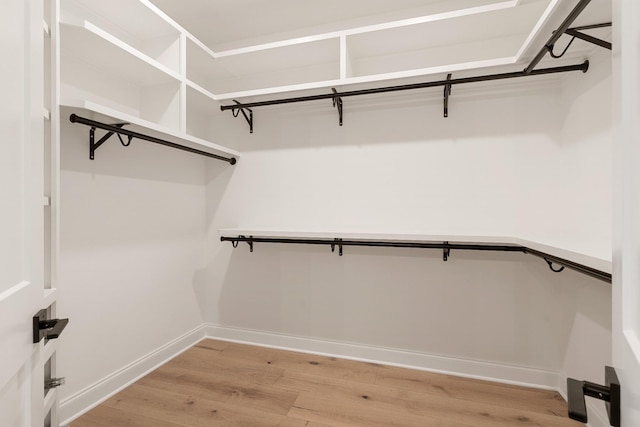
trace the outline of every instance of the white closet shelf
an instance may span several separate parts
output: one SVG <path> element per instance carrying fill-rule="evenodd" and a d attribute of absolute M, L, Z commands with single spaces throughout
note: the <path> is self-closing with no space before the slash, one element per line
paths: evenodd
<path fill-rule="evenodd" d="M 492 245 L 517 246 L 523 247 L 578 264 L 606 273 L 611 274 L 612 270 L 612 261 L 573 251 L 560 247 L 516 237 L 506 236 L 435 234 L 415 232 L 379 233 L 375 232 L 357 232 L 341 230 L 326 231 L 275 229 L 219 229 L 220 237 L 230 238 L 242 236 L 258 238 L 283 239 L 335 239 L 367 241 L 426 243 L 438 243 Z"/>
<path fill-rule="evenodd" d="M 179 33 L 181 29 L 173 20 L 163 13 L 148 0 L 114 0 L 106 1 L 84 0 L 69 0 L 64 4 L 63 19 L 68 12 L 76 14 L 81 14 L 99 18 L 104 22 L 116 27 L 120 31 L 139 41 L 161 38 Z"/>
<path fill-rule="evenodd" d="M 176 84 L 182 81 L 181 76 L 177 73 L 90 22 L 67 15 L 61 22 L 62 46 L 62 55 L 73 57 L 90 64 L 95 68 L 102 70 L 140 86 L 146 86 L 163 84 L 175 82 Z"/>
<path fill-rule="evenodd" d="M 241 154 L 237 151 L 212 142 L 183 133 L 131 115 L 87 100 L 80 100 L 62 99 L 61 106 L 65 108 L 63 120 L 68 120 L 68 114 L 73 112 L 79 115 L 90 119 L 107 123 L 113 122 L 118 123 L 129 123 L 126 129 L 148 135 L 157 138 L 169 140 L 174 143 L 186 147 L 191 148 L 213 154 L 238 158 Z"/>

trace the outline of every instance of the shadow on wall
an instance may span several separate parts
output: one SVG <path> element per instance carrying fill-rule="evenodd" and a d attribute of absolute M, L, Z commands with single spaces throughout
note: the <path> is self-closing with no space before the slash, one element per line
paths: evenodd
<path fill-rule="evenodd" d="M 454 252 L 448 262 L 442 262 L 442 253 L 436 250 L 372 248 L 347 248 L 343 257 L 331 253 L 329 248 L 279 245 L 257 245 L 251 254 L 245 244 L 233 250 L 229 244 L 225 251 L 232 251 L 218 302 L 219 321 L 221 325 L 271 333 L 387 348 L 530 368 L 561 372 L 576 313 L 594 310 L 599 313 L 606 311 L 597 300 L 582 300 L 576 293 L 600 283 L 580 284 L 581 277 L 560 277 L 548 271 L 545 262 L 527 261 L 524 254 Z"/>
<path fill-rule="evenodd" d="M 69 249 L 75 246 L 100 248 L 109 245 L 119 246 L 128 243 L 133 245 L 148 244 L 158 240 L 194 238 L 204 232 L 205 158 L 196 155 L 134 139 L 129 147 L 122 147 L 115 137 L 104 143 L 96 153 L 95 160 L 90 160 L 88 150 L 89 127 L 63 122 L 61 149 L 61 190 L 63 198 L 62 217 L 65 231 L 63 244 Z M 99 138 L 104 134 L 97 131 Z"/>
<path fill-rule="evenodd" d="M 508 83 L 479 88 L 466 85 L 454 87 L 449 104 L 449 118 L 443 118 L 442 88 L 344 98 L 344 126 L 338 126 L 338 113 L 329 100 L 318 101 L 267 107 L 254 108 L 254 134 L 249 134 L 248 126 L 241 115 L 234 119 L 230 112 L 220 113 L 228 115 L 227 120 L 235 122 L 225 130 L 238 140 L 241 151 L 254 151 L 292 148 L 296 149 L 340 145 L 362 145 L 437 140 L 471 139 L 537 133 L 557 135 L 561 124 L 556 113 L 559 96 L 560 81 L 556 80 L 535 82 L 530 86 L 516 85 Z"/>
<path fill-rule="evenodd" d="M 613 89 L 611 77 L 612 70 L 611 53 L 602 49 L 591 59 L 589 71 L 580 79 L 571 79 L 566 76 L 562 86 L 561 102 L 558 114 L 563 124 L 563 144 L 582 144 L 603 134 L 612 140 L 611 132 L 612 126 L 612 98 L 611 94 Z"/>
<path fill-rule="evenodd" d="M 93 161 L 89 159 L 88 141 L 89 127 L 62 122 L 60 187 L 61 211 L 60 224 L 61 232 L 59 274 L 60 287 L 59 308 L 73 320 L 60 347 L 60 370 L 69 374 L 61 399 L 65 399 L 119 372 L 125 367 L 200 326 L 204 320 L 199 304 L 205 296 L 199 294 L 199 270 L 204 266 L 206 158 L 193 154 L 134 139 L 129 147 L 122 147 L 115 137 L 99 148 Z"/>

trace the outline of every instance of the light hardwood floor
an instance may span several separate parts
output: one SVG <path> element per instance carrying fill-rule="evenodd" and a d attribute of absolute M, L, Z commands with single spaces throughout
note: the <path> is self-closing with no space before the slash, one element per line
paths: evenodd
<path fill-rule="evenodd" d="M 504 426 L 576 427 L 583 425 L 567 418 L 567 405 L 558 393 L 412 370 L 210 340 L 204 340 L 73 422 L 70 427 L 103 426 L 167 427 L 186 426 L 308 427 L 345 426 L 493 427 Z"/>

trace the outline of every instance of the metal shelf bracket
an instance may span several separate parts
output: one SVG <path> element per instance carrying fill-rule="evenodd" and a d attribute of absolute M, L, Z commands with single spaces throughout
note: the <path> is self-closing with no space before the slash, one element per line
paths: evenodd
<path fill-rule="evenodd" d="M 232 113 L 234 117 L 238 117 L 239 113 L 243 113 L 242 114 L 249 125 L 251 135 L 253 132 L 253 113 L 252 109 L 244 107 L 240 107 L 238 108 L 233 110 Z M 235 99 L 233 100 L 236 104 L 241 105 L 241 103 Z M 246 110 L 249 114 L 247 115 Z"/>
<path fill-rule="evenodd" d="M 444 117 L 447 118 L 448 116 L 448 112 L 449 96 L 451 95 L 452 85 L 450 84 L 445 84 L 444 89 Z M 452 75 L 450 72 L 447 76 L 446 80 L 450 82 Z"/>
<path fill-rule="evenodd" d="M 177 149 L 227 162 L 232 165 L 236 165 L 237 159 L 232 157 L 228 158 L 215 154 L 206 152 L 186 146 L 181 145 L 152 136 L 136 132 L 122 128 L 129 123 L 107 124 L 75 115 L 71 114 L 69 118 L 70 122 L 82 124 L 90 127 L 90 159 L 94 160 L 96 150 L 114 134 L 117 134 L 120 141 L 123 146 L 128 147 L 134 138 Z M 95 142 L 95 130 L 99 128 L 108 131 L 99 141 Z M 121 135 L 127 136 L 129 140 L 125 143 Z"/>
<path fill-rule="evenodd" d="M 343 103 L 342 98 L 339 94 L 335 88 L 332 88 L 332 92 L 336 95 L 332 98 L 334 108 L 337 108 L 339 116 L 339 126 L 343 126 Z"/>
<path fill-rule="evenodd" d="M 93 160 L 95 159 L 95 151 L 105 142 L 113 136 L 115 132 L 111 131 L 108 132 L 101 138 L 95 143 L 95 135 L 96 127 L 92 126 L 90 129 L 90 142 L 89 146 L 90 152 L 90 159 Z M 123 146 L 128 147 L 130 144 L 133 137 L 129 135 L 128 138 L 128 142 L 125 144 L 120 135 L 121 134 L 117 134 L 120 141 Z M 130 123 L 116 123 L 111 125 L 112 126 L 120 129 L 121 128 Z"/>

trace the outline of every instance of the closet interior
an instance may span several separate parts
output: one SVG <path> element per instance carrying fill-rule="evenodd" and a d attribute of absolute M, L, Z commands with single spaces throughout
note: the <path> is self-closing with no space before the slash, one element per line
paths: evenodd
<path fill-rule="evenodd" d="M 48 41 L 45 122 L 48 141 L 49 263 L 55 282 L 50 291 L 52 306 L 71 320 L 59 342 L 52 341 L 53 373 L 66 376 L 65 386 L 55 389 L 58 408 L 53 425 L 66 425 L 110 395 L 206 337 L 352 358 L 556 390 L 566 397 L 566 378 L 575 377 L 602 383 L 602 366 L 611 363 L 611 313 L 612 233 L 611 2 L 604 0 L 488 0 L 310 1 L 247 2 L 150 0 L 45 0 L 44 33 Z M 603 402 L 589 402 L 592 417 L 607 420 Z"/>

